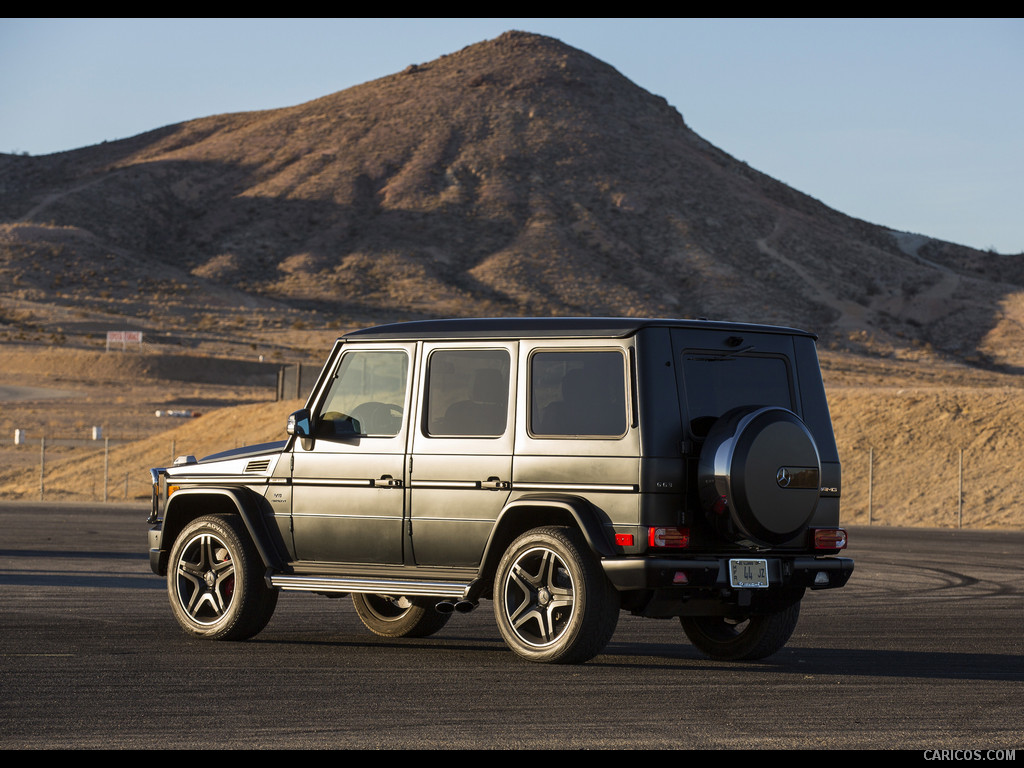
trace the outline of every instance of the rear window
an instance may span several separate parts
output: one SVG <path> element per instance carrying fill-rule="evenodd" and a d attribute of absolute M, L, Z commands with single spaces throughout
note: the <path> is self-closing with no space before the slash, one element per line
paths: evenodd
<path fill-rule="evenodd" d="M 685 404 L 691 433 L 698 438 L 705 437 L 713 423 L 724 413 L 738 406 L 777 406 L 794 410 L 791 376 L 788 362 L 784 357 L 753 355 L 732 355 L 710 352 L 687 351 L 682 356 Z"/>
<path fill-rule="evenodd" d="M 536 352 L 531 359 L 530 398 L 530 433 L 543 437 L 582 437 L 617 438 L 626 434 L 625 358 L 619 351 L 590 350 L 586 351 L 566 351 Z"/>

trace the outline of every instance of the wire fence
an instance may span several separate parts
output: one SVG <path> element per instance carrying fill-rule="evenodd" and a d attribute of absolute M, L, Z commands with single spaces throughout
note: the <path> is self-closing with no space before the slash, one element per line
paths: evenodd
<path fill-rule="evenodd" d="M 963 509 L 964 505 L 963 480 L 963 468 L 964 448 L 957 451 L 956 493 L 955 497 L 956 515 L 956 527 L 963 527 Z M 874 493 L 874 474 L 875 464 L 873 448 L 868 448 L 867 488 L 867 521 L 869 525 L 875 522 Z"/>
<path fill-rule="evenodd" d="M 19 445 L 17 451 L 22 454 L 20 464 L 22 468 L 10 488 L 6 489 L 8 496 L 35 498 L 39 500 L 100 501 L 104 502 L 148 499 L 151 494 L 151 483 L 148 467 L 126 466 L 124 446 L 131 446 L 134 441 L 127 439 L 98 438 L 94 439 L 41 437 Z M 171 439 L 165 465 L 173 463 L 176 447 L 175 442 Z M 35 455 L 34 462 L 30 457 L 30 453 Z"/>
<path fill-rule="evenodd" d="M 847 525 L 924 526 L 959 528 L 1024 528 L 1024 445 L 1011 451 L 1002 445 L 999 450 L 910 443 L 886 448 L 863 446 L 841 449 L 842 471 L 841 521 Z M 189 450 L 170 439 L 165 449 L 139 456 L 130 440 L 108 439 L 89 440 L 44 437 L 19 447 L 20 458 L 17 487 L 3 489 L 7 497 L 36 498 L 40 500 L 137 501 L 151 497 L 149 466 L 169 466 L 179 453 Z"/>
<path fill-rule="evenodd" d="M 1024 488 L 1020 471 L 1024 464 L 1024 447 L 997 450 L 929 444 L 909 445 L 881 448 L 867 446 L 842 453 L 842 487 L 841 516 L 844 524 L 925 526 L 963 528 L 1024 528 Z"/>

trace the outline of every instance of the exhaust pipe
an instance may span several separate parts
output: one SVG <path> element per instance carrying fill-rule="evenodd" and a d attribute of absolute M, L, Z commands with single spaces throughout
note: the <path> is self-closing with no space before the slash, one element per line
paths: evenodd
<path fill-rule="evenodd" d="M 451 614 L 456 611 L 463 613 L 469 613 L 477 607 L 477 603 L 466 600 L 459 600 L 458 602 L 452 601 L 444 601 L 440 602 L 435 605 L 435 610 L 440 613 L 447 615 Z"/>

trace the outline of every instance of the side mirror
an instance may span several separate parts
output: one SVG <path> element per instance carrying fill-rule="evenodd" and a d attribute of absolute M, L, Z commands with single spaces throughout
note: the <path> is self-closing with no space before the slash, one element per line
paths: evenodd
<path fill-rule="evenodd" d="M 310 414 L 307 409 L 301 409 L 289 415 L 287 425 L 287 434 L 304 438 L 311 437 Z"/>

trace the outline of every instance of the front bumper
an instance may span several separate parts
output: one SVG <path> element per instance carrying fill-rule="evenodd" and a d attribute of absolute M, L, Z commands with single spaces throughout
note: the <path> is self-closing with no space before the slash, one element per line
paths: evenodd
<path fill-rule="evenodd" d="M 161 548 L 162 540 L 162 529 L 158 526 L 148 530 L 150 567 L 154 574 L 161 576 L 165 575 L 166 571 L 168 554 L 167 550 Z"/>

